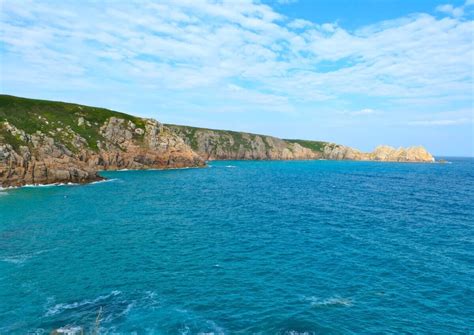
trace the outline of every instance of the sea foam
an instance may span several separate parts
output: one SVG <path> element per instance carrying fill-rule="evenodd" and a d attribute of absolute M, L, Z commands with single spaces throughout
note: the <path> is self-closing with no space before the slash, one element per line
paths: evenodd
<path fill-rule="evenodd" d="M 311 304 L 311 306 L 316 307 L 334 306 L 338 306 L 349 307 L 353 305 L 353 301 L 351 299 L 339 297 L 340 296 L 335 296 L 329 298 L 323 299 L 316 297 L 309 297 L 305 300 L 309 300 Z"/>
<path fill-rule="evenodd" d="M 88 299 L 77 302 L 67 303 L 60 303 L 53 306 L 47 309 L 45 316 L 48 317 L 57 315 L 65 311 L 80 308 L 85 306 L 94 305 L 100 302 L 108 299 L 112 297 L 120 295 L 122 292 L 117 290 L 113 290 L 110 294 L 98 296 L 98 297 L 92 300 L 88 300 Z"/>

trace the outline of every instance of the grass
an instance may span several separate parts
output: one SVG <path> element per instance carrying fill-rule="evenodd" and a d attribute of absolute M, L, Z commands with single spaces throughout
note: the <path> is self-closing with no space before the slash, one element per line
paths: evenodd
<path fill-rule="evenodd" d="M 221 135 L 227 135 L 221 137 L 218 144 L 224 149 L 237 151 L 241 146 L 245 149 L 251 149 L 251 142 L 254 141 L 257 136 L 261 137 L 265 145 L 266 149 L 272 148 L 266 139 L 270 136 L 249 133 L 226 130 L 220 130 L 177 125 L 168 124 L 167 126 L 178 131 L 182 136 L 186 137 L 187 141 L 195 151 L 198 147 L 196 136 L 197 131 L 211 131 Z M 293 139 L 284 139 L 288 144 L 293 143 L 297 143 L 302 146 L 316 152 L 323 152 L 325 146 L 329 144 L 328 142 Z M 234 143 L 233 145 L 227 140 L 228 136 L 232 138 Z"/>
<path fill-rule="evenodd" d="M 7 143 L 11 145 L 15 151 L 19 152 L 20 146 L 22 146 L 26 144 L 18 137 L 13 135 L 3 127 L 0 124 L 0 142 L 2 142 Z"/>
<path fill-rule="evenodd" d="M 270 148 L 265 139 L 268 136 L 263 135 L 226 130 L 219 130 L 206 128 L 202 128 L 169 124 L 164 125 L 176 131 L 187 139 L 187 141 L 191 146 L 194 151 L 198 149 L 197 137 L 196 136 L 197 132 L 213 132 L 219 135 L 218 145 L 225 150 L 232 151 L 238 151 L 242 147 L 248 150 L 252 148 L 252 143 L 258 135 L 263 139 L 267 149 Z"/>
<path fill-rule="evenodd" d="M 7 95 L 0 95 L 0 139 L 9 143 L 17 149 L 22 145 L 26 145 L 21 140 L 1 127 L 2 123 L 6 121 L 29 134 L 39 131 L 62 143 L 72 151 L 78 150 L 72 144 L 73 136 L 71 132 L 77 133 L 86 140 L 90 149 L 97 150 L 97 142 L 103 140 L 99 128 L 111 117 L 121 118 L 132 122 L 141 129 L 145 129 L 145 119 L 103 108 L 91 107 L 70 103 L 33 99 L 24 98 Z M 227 151 L 235 152 L 241 149 L 250 150 L 257 136 L 261 137 L 267 151 L 272 148 L 267 140 L 270 136 L 226 130 L 220 130 L 168 124 L 167 126 L 185 138 L 193 150 L 198 150 L 197 133 L 211 131 L 219 135 L 216 145 Z M 297 143 L 304 147 L 321 153 L 328 142 L 286 139 L 286 143 Z M 78 120 L 81 116 L 84 120 L 84 125 L 79 125 Z M 139 140 L 143 137 L 135 134 L 136 139 Z"/>
<path fill-rule="evenodd" d="M 329 144 L 328 142 L 320 141 L 303 140 L 293 139 L 285 139 L 286 142 L 293 143 L 297 143 L 303 147 L 310 149 L 316 152 L 323 152 L 325 146 Z"/>
<path fill-rule="evenodd" d="M 32 134 L 39 131 L 48 135 L 68 146 L 70 139 L 67 138 L 65 129 L 70 129 L 84 138 L 87 142 L 90 148 L 96 150 L 98 141 L 103 139 L 100 133 L 100 126 L 108 119 L 113 116 L 131 121 L 144 130 L 145 124 L 143 119 L 126 114 L 102 108 L 92 107 L 69 103 L 24 98 L 7 95 L 0 95 L 0 123 L 7 121 L 28 134 Z M 86 122 L 84 125 L 78 126 L 78 117 L 83 117 Z M 4 139 L 10 142 L 11 138 L 6 138 L 5 134 L 3 134 Z"/>

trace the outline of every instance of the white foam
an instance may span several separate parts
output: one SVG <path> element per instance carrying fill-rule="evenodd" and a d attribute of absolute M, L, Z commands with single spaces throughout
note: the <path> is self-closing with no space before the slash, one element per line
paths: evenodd
<path fill-rule="evenodd" d="M 82 327 L 78 326 L 65 326 L 55 330 L 56 333 L 67 335 L 76 335 L 84 333 Z"/>
<path fill-rule="evenodd" d="M 30 257 L 31 256 L 21 255 L 19 256 L 14 256 L 1 258 L 0 261 L 1 261 L 13 264 L 22 264 L 26 262 Z"/>
<path fill-rule="evenodd" d="M 14 186 L 4 187 L 0 187 L 0 193 L 3 191 L 7 190 L 23 188 L 35 188 L 44 187 L 44 188 L 48 187 L 67 186 L 78 185 L 82 185 L 78 183 L 74 183 L 68 182 L 70 183 L 62 183 L 42 184 L 27 184 L 20 186 Z"/>
<path fill-rule="evenodd" d="M 113 178 L 111 179 L 105 179 L 97 181 L 92 182 L 85 185 L 92 185 L 102 183 L 117 181 L 119 179 Z"/>
<path fill-rule="evenodd" d="M 28 254 L 20 255 L 9 256 L 1 258 L 0 261 L 1 261 L 13 264 L 22 264 L 26 262 L 28 260 L 35 256 L 43 253 L 47 251 L 48 250 L 41 250 L 36 252 Z"/>
<path fill-rule="evenodd" d="M 63 303 L 57 304 L 48 309 L 45 315 L 47 317 L 56 315 L 61 313 L 67 310 L 75 309 L 81 307 L 93 304 L 95 304 L 103 300 L 105 300 L 111 297 L 121 294 L 121 291 L 117 291 L 115 290 L 110 293 L 110 294 L 102 296 L 100 296 L 92 300 L 84 300 L 79 302 L 67 303 Z"/>
<path fill-rule="evenodd" d="M 232 165 L 227 165 L 224 167 L 229 168 L 236 168 L 236 166 Z"/>
<path fill-rule="evenodd" d="M 38 187 L 49 187 L 64 186 L 79 185 L 81 184 L 69 182 L 67 183 L 61 183 L 43 184 L 27 184 L 20 187 L 24 187 L 27 188 Z"/>
<path fill-rule="evenodd" d="M 350 299 L 346 298 L 342 298 L 338 296 L 334 296 L 336 297 L 325 298 L 327 299 L 321 299 L 317 297 L 310 297 L 306 299 L 311 302 L 311 306 L 317 307 L 332 306 L 338 306 L 349 307 L 353 305 L 353 301 Z"/>

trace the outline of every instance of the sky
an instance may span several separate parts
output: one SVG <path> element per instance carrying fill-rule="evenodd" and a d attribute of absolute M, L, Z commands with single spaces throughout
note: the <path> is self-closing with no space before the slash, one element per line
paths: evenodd
<path fill-rule="evenodd" d="M 71 102 L 108 108 L 169 123 L 253 132 L 281 137 L 331 141 L 369 151 L 379 144 L 398 146 L 422 145 L 438 156 L 474 156 L 474 21 L 474 1 L 382 0 L 224 0 L 56 1 L 0 0 L 0 91 L 5 94 Z"/>

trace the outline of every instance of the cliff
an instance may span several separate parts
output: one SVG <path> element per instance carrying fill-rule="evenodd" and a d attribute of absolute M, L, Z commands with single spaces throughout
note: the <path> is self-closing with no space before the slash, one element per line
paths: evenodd
<path fill-rule="evenodd" d="M 102 179 L 96 171 L 101 170 L 171 168 L 205 166 L 204 160 L 191 149 L 179 136 L 157 121 L 150 119 L 144 119 L 104 109 L 65 103 L 29 99 L 0 95 L 0 186 L 5 187 L 29 184 L 72 183 L 83 183 Z"/>
<path fill-rule="evenodd" d="M 423 147 L 395 148 L 387 146 L 379 146 L 373 152 L 365 153 L 350 147 L 327 142 L 303 140 L 281 139 L 269 136 L 239 132 L 219 130 L 173 125 L 166 125 L 176 132 L 189 145 L 206 160 L 234 160 L 243 159 L 266 160 L 306 160 L 317 159 L 340 160 L 384 161 L 399 162 L 434 162 L 433 156 Z"/>
<path fill-rule="evenodd" d="M 72 183 L 83 183 L 102 179 L 96 172 L 102 170 L 198 167 L 205 166 L 205 160 L 237 160 L 241 159 L 264 160 L 307 160 L 312 159 L 388 161 L 403 162 L 434 162 L 434 157 L 422 147 L 398 148 L 383 146 L 377 147 L 372 153 L 365 153 L 351 147 L 320 141 L 281 139 L 275 137 L 248 133 L 173 125 L 164 125 L 155 120 L 141 118 L 101 108 L 91 107 L 68 103 L 29 99 L 4 95 L 0 95 L 0 187 L 17 186 L 28 184 Z"/>
<path fill-rule="evenodd" d="M 170 125 L 166 125 L 182 138 L 189 145 L 206 160 L 298 160 L 317 159 L 322 157 L 322 152 L 325 142 L 299 141 L 289 141 L 269 136 L 240 132 L 199 128 L 186 126 Z M 301 142 L 311 142 L 314 147 L 301 145 Z M 319 144 L 319 150 L 316 150 L 315 144 Z"/>
<path fill-rule="evenodd" d="M 389 146 L 383 145 L 376 147 L 374 151 L 369 153 L 365 153 L 353 148 L 341 145 L 333 144 L 327 144 L 323 150 L 323 158 L 331 160 L 350 160 L 373 161 L 404 162 L 434 162 L 435 160 L 433 156 L 422 146 L 416 146 L 405 148 L 401 147 L 397 149 Z"/>

